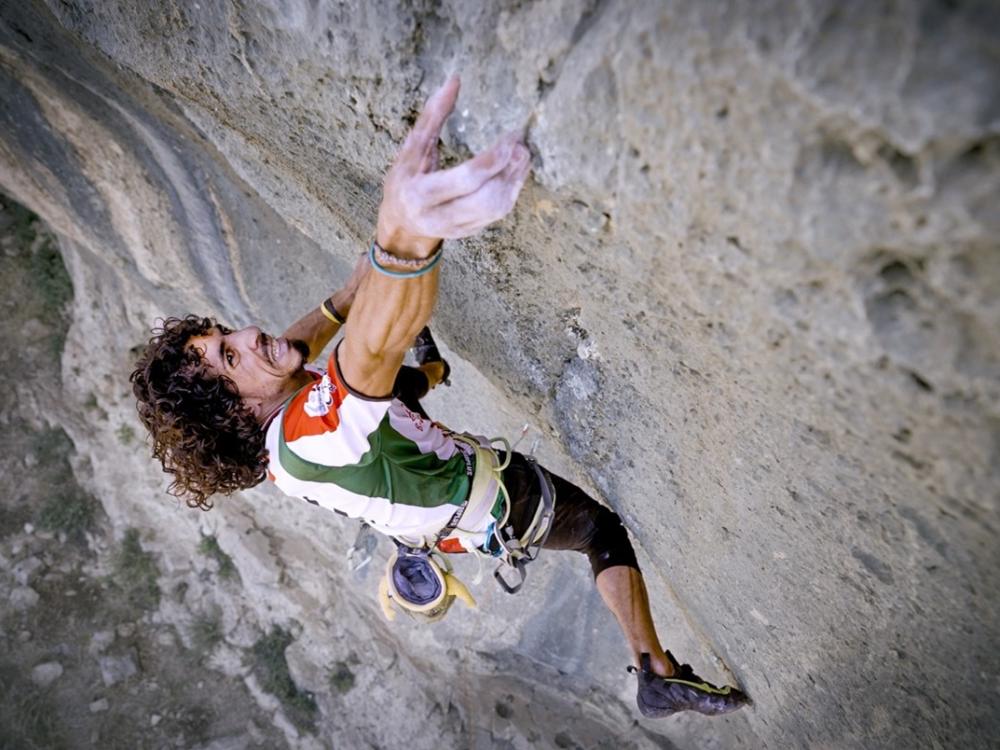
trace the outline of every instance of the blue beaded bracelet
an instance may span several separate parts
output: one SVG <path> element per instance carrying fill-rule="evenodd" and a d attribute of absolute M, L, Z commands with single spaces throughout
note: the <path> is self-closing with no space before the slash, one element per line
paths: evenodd
<path fill-rule="evenodd" d="M 379 263 L 376 254 L 378 250 L 387 255 L 391 255 L 377 244 L 377 241 L 373 240 L 369 252 L 369 260 L 373 268 L 384 275 L 396 278 L 415 278 L 424 275 L 433 269 L 441 259 L 443 245 L 438 247 L 436 253 L 428 259 L 422 259 L 426 264 L 411 271 L 398 271 L 387 268 Z M 416 259 L 396 259 L 409 265 L 420 261 Z"/>

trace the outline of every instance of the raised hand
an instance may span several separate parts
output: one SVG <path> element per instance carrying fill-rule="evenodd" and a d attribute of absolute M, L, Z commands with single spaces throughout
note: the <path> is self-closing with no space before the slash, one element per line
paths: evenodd
<path fill-rule="evenodd" d="M 402 257 L 428 257 L 442 239 L 456 239 L 470 236 L 507 215 L 513 207 L 530 169 L 529 152 L 513 133 L 502 137 L 490 148 L 457 166 L 444 170 L 437 170 L 438 156 L 437 144 L 443 125 L 455 106 L 460 84 L 458 76 L 452 76 L 427 102 L 385 179 L 376 236 L 381 246 Z"/>

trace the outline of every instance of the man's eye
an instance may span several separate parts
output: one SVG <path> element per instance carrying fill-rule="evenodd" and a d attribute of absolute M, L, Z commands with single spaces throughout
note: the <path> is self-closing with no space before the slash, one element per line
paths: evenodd
<path fill-rule="evenodd" d="M 230 367 L 234 367 L 234 356 L 232 351 L 227 351 L 225 355 L 226 361 Z"/>

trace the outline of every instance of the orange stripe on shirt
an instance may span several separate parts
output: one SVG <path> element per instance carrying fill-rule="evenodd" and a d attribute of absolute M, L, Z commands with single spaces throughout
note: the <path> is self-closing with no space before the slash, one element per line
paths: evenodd
<path fill-rule="evenodd" d="M 339 425 L 339 408 L 344 400 L 339 388 L 335 388 L 331 393 L 332 401 L 327 412 L 323 415 L 311 416 L 305 411 L 305 405 L 309 398 L 311 392 L 318 387 L 320 381 L 318 379 L 314 384 L 301 390 L 292 400 L 284 411 L 282 426 L 286 442 L 291 442 L 300 438 L 335 431 Z"/>

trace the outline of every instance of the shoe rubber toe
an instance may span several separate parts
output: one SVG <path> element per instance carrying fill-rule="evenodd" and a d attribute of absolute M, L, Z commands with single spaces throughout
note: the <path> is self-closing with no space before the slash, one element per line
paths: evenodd
<path fill-rule="evenodd" d="M 657 675 L 649 669 L 648 661 L 644 658 L 642 668 L 638 673 L 639 681 L 637 695 L 637 704 L 641 714 L 651 718 L 665 717 L 681 711 L 691 710 L 706 715 L 717 715 L 737 710 L 749 703 L 749 698 L 739 689 L 729 686 L 719 688 L 701 678 L 687 665 L 678 665 L 677 675 L 668 678 Z"/>

